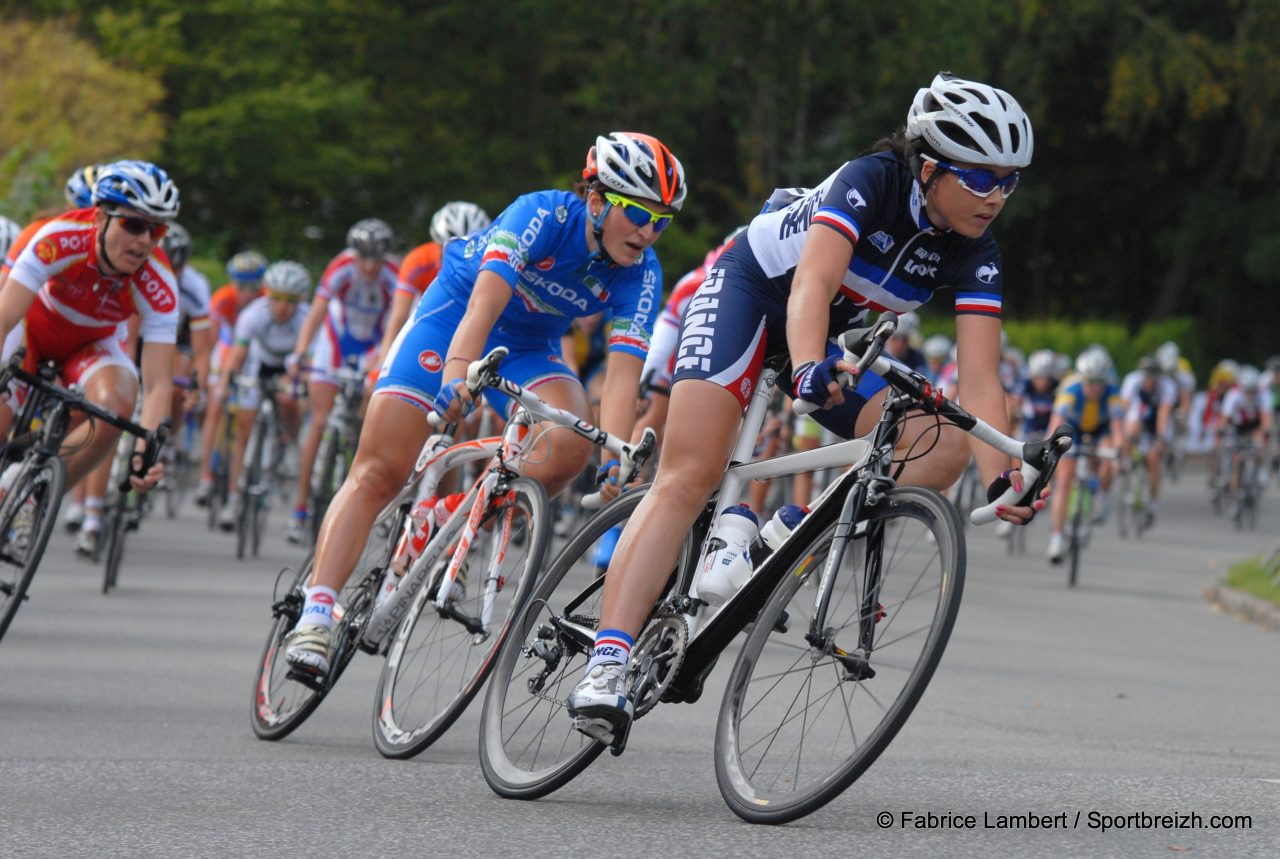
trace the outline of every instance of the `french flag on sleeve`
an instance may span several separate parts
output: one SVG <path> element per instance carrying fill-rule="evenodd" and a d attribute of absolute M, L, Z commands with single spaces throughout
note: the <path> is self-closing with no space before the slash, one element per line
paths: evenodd
<path fill-rule="evenodd" d="M 856 245 L 860 236 L 860 230 L 858 224 L 846 213 L 837 209 L 824 207 L 819 209 L 812 219 L 813 224 L 822 224 L 836 230 L 842 234 L 852 243 Z"/>
<path fill-rule="evenodd" d="M 998 293 L 958 292 L 956 296 L 955 308 L 956 314 L 975 314 L 1000 317 L 1002 304 L 1001 297 Z"/>

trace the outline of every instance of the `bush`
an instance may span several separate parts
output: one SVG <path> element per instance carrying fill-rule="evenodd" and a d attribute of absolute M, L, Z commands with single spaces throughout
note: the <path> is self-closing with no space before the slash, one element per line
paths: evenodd
<path fill-rule="evenodd" d="M 1153 353 L 1160 344 L 1170 340 L 1178 344 L 1183 354 L 1192 364 L 1202 383 L 1207 377 L 1211 365 L 1199 349 L 1199 341 L 1194 337 L 1195 325 L 1191 318 L 1176 318 L 1146 324 L 1134 335 L 1123 323 L 1105 320 L 1089 320 L 1074 322 L 1058 319 L 1034 320 L 1004 320 L 1003 325 L 1011 344 L 1028 353 L 1045 348 L 1075 356 L 1091 344 L 1100 343 L 1107 349 L 1122 374 L 1135 367 L 1140 356 Z M 922 332 L 924 336 L 940 333 L 955 338 L 954 317 L 935 315 L 922 319 Z"/>

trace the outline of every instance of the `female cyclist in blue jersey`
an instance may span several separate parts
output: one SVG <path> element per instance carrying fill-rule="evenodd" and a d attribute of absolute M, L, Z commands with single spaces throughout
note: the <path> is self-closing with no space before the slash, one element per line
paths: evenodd
<path fill-rule="evenodd" d="M 596 648 L 566 707 L 581 730 L 603 740 L 632 715 L 623 687 L 630 646 L 661 592 L 683 540 L 721 477 L 766 352 L 790 354 L 794 395 L 819 405 L 818 421 L 844 437 L 866 434 L 879 416 L 886 382 L 868 373 L 852 391 L 842 391 L 834 378 L 849 369 L 832 338 L 876 311 L 910 312 L 944 289 L 954 295 L 960 376 L 966 410 L 996 426 L 1007 426 L 1008 418 L 999 371 L 1002 258 L 988 230 L 1032 158 L 1033 140 L 1030 122 L 1011 95 L 943 72 L 916 95 L 904 130 L 876 147 L 879 151 L 844 164 L 815 189 L 798 189 L 757 217 L 716 263 L 686 309 L 676 363 L 666 442 L 654 485 L 626 526 L 607 576 Z M 963 432 L 917 420 L 906 424 L 900 446 L 929 452 L 906 463 L 900 482 L 944 489 L 959 477 L 971 453 Z M 1006 456 L 976 441 L 971 448 L 985 480 L 1003 490 L 1012 464 Z M 1033 506 L 999 508 L 1001 518 L 1022 523 L 1033 515 Z"/>
<path fill-rule="evenodd" d="M 687 195 L 683 167 L 660 141 L 647 135 L 617 132 L 599 137 L 586 158 L 584 197 L 561 191 L 540 191 L 517 198 L 487 229 L 448 242 L 440 273 L 419 302 L 413 322 L 400 331 L 382 367 L 351 473 L 329 508 L 319 534 L 313 572 L 300 622 L 285 653 L 294 667 L 318 674 L 327 673 L 332 604 L 355 564 L 376 515 L 403 485 L 430 430 L 426 415 L 434 410 L 455 421 L 474 403 L 461 381 L 468 364 L 500 344 L 510 350 L 500 372 L 555 406 L 586 418 L 590 414 L 584 388 L 564 362 L 559 341 L 574 319 L 607 310 L 613 313 L 600 425 L 611 434 L 628 438 L 635 422 L 638 382 L 654 320 L 661 309 L 661 269 L 651 246 L 671 221 Z M 541 481 L 552 497 L 583 469 L 591 453 L 590 444 L 568 433 L 557 433 L 544 458 L 528 467 L 525 474 Z M 499 415 L 509 418 L 510 398 L 489 390 L 484 396 Z"/>

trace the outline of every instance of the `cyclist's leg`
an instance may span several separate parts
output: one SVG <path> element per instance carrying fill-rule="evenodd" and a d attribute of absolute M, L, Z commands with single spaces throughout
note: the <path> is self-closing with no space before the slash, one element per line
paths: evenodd
<path fill-rule="evenodd" d="M 285 656 L 294 667 L 324 676 L 329 670 L 330 635 L 335 602 L 361 555 L 378 514 L 391 501 L 407 479 L 430 429 L 424 410 L 391 395 L 373 397 L 361 441 L 348 476 L 328 507 L 317 537 L 312 574 L 305 591 L 305 601 Z"/>
<path fill-rule="evenodd" d="M 62 380 L 68 384 L 79 384 L 89 401 L 122 417 L 132 417 L 139 386 L 136 368 L 123 351 L 115 338 L 107 338 L 82 348 L 63 365 Z M 119 430 L 99 422 L 86 421 L 71 432 L 64 443 L 64 449 L 73 452 L 66 456 L 68 483 L 74 484 L 87 475 L 99 464 L 110 456 L 120 435 Z"/>
<path fill-rule="evenodd" d="M 673 389 L 668 424 L 669 437 L 681 439 L 681 444 L 666 446 L 652 487 L 632 517 L 619 540 L 606 581 L 600 628 L 624 631 L 634 639 L 643 626 L 676 561 L 682 542 L 714 488 L 721 480 L 742 419 L 742 407 L 730 392 L 710 380 L 687 379 L 677 382 Z"/>
<path fill-rule="evenodd" d="M 1050 497 L 1051 511 L 1051 534 L 1048 554 L 1052 558 L 1061 556 L 1062 548 L 1062 539 L 1068 511 L 1070 489 L 1075 471 L 1075 456 L 1067 455 L 1060 459 L 1054 478 L 1054 487 Z"/>
<path fill-rule="evenodd" d="M 200 488 L 197 495 L 197 504 L 206 495 L 213 482 L 212 463 L 213 454 L 225 405 L 212 395 L 206 398 L 205 415 L 201 431 L 201 459 Z M 220 376 L 219 368 L 225 364 L 231 345 L 221 340 L 214 347 L 211 365 L 210 377 L 207 381 L 206 391 L 211 392 L 217 390 Z"/>

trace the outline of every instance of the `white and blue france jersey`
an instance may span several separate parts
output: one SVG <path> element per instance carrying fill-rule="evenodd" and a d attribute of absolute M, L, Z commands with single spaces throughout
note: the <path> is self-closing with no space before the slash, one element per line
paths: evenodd
<path fill-rule="evenodd" d="M 998 246 L 989 232 L 974 240 L 934 228 L 925 215 L 921 188 L 897 153 L 883 151 L 845 163 L 816 188 L 809 189 L 785 208 L 759 215 L 751 222 L 747 235 L 753 253 L 766 278 L 782 280 L 788 289 L 809 230 L 822 226 L 842 234 L 854 247 L 854 253 L 833 305 L 833 323 L 838 312 L 845 327 L 865 317 L 870 311 L 902 313 L 920 307 L 942 289 L 954 290 L 955 313 L 1000 316 L 1002 301 L 1002 265 Z"/>

